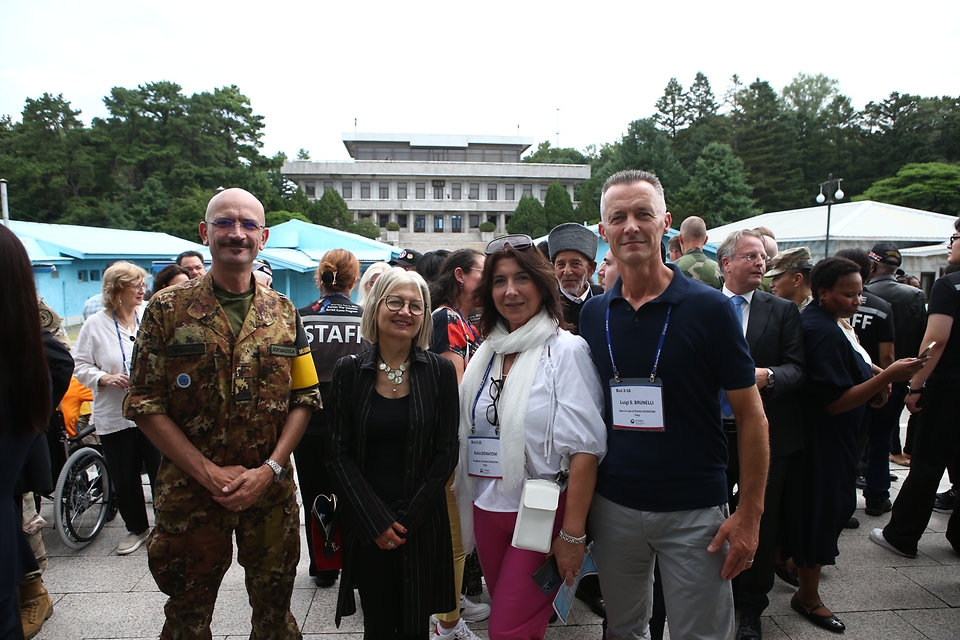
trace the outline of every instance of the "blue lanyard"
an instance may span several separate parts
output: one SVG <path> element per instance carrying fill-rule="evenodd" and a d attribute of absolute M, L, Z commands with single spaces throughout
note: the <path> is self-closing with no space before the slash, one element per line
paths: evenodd
<path fill-rule="evenodd" d="M 483 377 L 474 402 L 472 407 L 471 418 L 472 425 L 471 434 L 475 433 L 475 421 L 476 411 L 482 392 L 486 385 L 486 381 L 492 370 L 493 364 L 497 354 L 495 352 L 487 367 Z"/>
<path fill-rule="evenodd" d="M 121 352 L 123 363 L 124 372 L 129 375 L 129 370 L 127 366 L 127 362 L 125 352 L 121 335 L 119 329 L 119 325 L 116 316 L 115 312 L 113 312 L 113 317 L 115 324 L 116 331 Z M 140 320 L 139 316 L 135 312 L 135 316 L 137 324 L 138 330 L 140 325 Z"/>
<path fill-rule="evenodd" d="M 649 379 L 651 383 L 655 382 L 658 365 L 672 309 L 672 303 L 668 308 L 664 324 L 661 332 L 653 366 Z M 606 310 L 605 322 L 606 338 L 610 360 L 613 369 L 614 377 L 617 383 L 621 382 L 620 376 L 614 360 L 610 330 L 609 326 L 610 308 L 609 303 Z"/>

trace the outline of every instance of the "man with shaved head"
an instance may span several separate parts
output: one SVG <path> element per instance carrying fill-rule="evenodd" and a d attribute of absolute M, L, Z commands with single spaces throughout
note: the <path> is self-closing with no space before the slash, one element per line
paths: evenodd
<path fill-rule="evenodd" d="M 211 199 L 199 231 L 203 244 L 210 247 L 212 266 L 205 275 L 155 295 L 145 314 L 133 355 L 130 387 L 124 404 L 125 416 L 136 422 L 163 454 L 154 497 L 156 527 L 147 544 L 150 569 L 161 591 L 168 595 L 161 639 L 210 638 L 209 628 L 220 583 L 233 558 L 232 539 L 236 537 L 239 563 L 245 568 L 247 589 L 253 612 L 250 639 L 298 639 L 301 635 L 290 606 L 300 548 L 299 513 L 289 459 L 313 411 L 320 406 L 317 376 L 301 321 L 291 301 L 253 279 L 252 265 L 268 236 L 261 202 L 243 189 L 226 189 Z"/>
<path fill-rule="evenodd" d="M 679 237 L 683 254 L 675 263 L 684 275 L 719 290 L 722 286 L 721 272 L 718 263 L 704 255 L 703 248 L 708 239 L 705 223 L 702 219 L 696 216 L 691 216 L 684 219 L 681 224 Z"/>

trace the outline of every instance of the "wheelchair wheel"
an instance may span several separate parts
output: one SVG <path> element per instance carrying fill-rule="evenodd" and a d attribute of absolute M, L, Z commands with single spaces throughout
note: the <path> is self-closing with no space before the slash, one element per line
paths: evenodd
<path fill-rule="evenodd" d="M 110 498 L 110 486 L 108 470 L 103 455 L 94 448 L 86 447 L 73 453 L 66 462 L 59 476 L 54 497 L 54 512 L 56 529 L 67 546 L 73 549 L 81 549 L 91 542 L 101 530 L 108 517 Z"/>

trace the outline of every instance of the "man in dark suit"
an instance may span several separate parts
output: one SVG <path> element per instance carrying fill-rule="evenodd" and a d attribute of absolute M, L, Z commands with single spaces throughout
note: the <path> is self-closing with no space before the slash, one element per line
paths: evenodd
<path fill-rule="evenodd" d="M 737 633 L 737 640 L 757 640 L 761 639 L 760 616 L 768 604 L 767 593 L 772 589 L 774 578 L 778 519 L 787 476 L 798 460 L 803 444 L 803 430 L 800 415 L 799 391 L 804 381 L 804 355 L 800 317 L 796 305 L 790 301 L 758 290 L 766 270 L 766 258 L 762 234 L 745 229 L 731 234 L 721 244 L 717 253 L 725 278 L 723 292 L 739 310 L 746 339 L 756 367 L 756 376 L 769 426 L 770 462 L 758 548 L 752 566 L 735 579 L 734 590 L 735 600 L 742 614 Z M 736 423 L 723 420 L 729 441 L 728 481 L 731 493 L 739 475 L 736 441 Z"/>

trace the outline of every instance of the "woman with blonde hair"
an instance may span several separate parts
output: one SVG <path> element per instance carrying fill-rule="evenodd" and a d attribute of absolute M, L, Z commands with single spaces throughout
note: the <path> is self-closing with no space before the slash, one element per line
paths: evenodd
<path fill-rule="evenodd" d="M 317 496 L 332 492 L 332 482 L 323 463 L 326 453 L 324 442 L 329 420 L 331 382 L 335 365 L 340 358 L 366 350 L 371 344 L 361 337 L 360 326 L 364 308 L 351 302 L 349 297 L 359 278 L 359 263 L 353 253 L 343 249 L 334 249 L 323 254 L 314 277 L 321 295 L 317 301 L 298 310 L 308 337 L 312 356 L 318 376 L 323 408 L 312 414 L 306 431 L 294 451 L 297 477 L 304 505 L 309 513 Z M 309 574 L 320 588 L 334 585 L 340 570 L 318 570 L 312 537 L 308 529 L 307 546 L 310 558 Z"/>
<path fill-rule="evenodd" d="M 133 349 L 141 318 L 140 310 L 146 290 L 146 271 L 132 263 L 120 261 L 107 268 L 103 275 L 103 309 L 88 318 L 81 329 L 74 354 L 76 379 L 94 392 L 93 417 L 117 496 L 118 509 L 129 533 L 118 544 L 117 555 L 126 555 L 135 551 L 148 538 L 149 528 L 140 471 L 145 465 L 152 489 L 160 462 L 160 453 L 133 422 L 125 419 L 122 414 L 122 403 L 128 386 Z"/>
<path fill-rule="evenodd" d="M 383 273 L 392 268 L 387 262 L 375 262 L 368 267 L 360 280 L 358 296 L 358 304 L 362 307 L 366 306 L 368 296 L 378 277 Z"/>
<path fill-rule="evenodd" d="M 333 372 L 327 466 L 335 482 L 343 513 L 344 564 L 335 619 L 355 613 L 354 586 L 358 588 L 364 615 L 364 639 L 426 638 L 429 614 L 438 611 L 451 611 L 455 606 L 452 544 L 444 490 L 457 462 L 457 425 L 459 409 L 456 373 L 452 362 L 427 350 L 431 338 L 430 297 L 425 281 L 416 273 L 393 268 L 379 276 L 362 319 L 362 333 L 374 346 L 355 356 L 341 358 Z"/>

